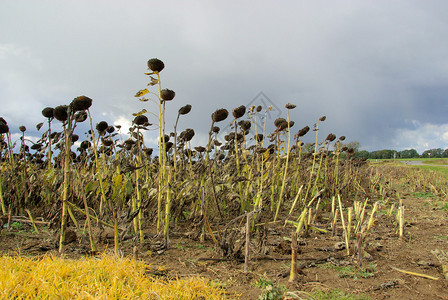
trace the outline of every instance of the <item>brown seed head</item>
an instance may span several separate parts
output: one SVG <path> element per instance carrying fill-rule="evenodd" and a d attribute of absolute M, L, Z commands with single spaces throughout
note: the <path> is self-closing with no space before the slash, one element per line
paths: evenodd
<path fill-rule="evenodd" d="M 50 107 L 47 107 L 42 110 L 42 115 L 46 118 L 53 118 L 53 113 L 54 109 Z"/>
<path fill-rule="evenodd" d="M 336 137 L 334 134 L 330 133 L 326 138 L 326 141 L 332 142 L 333 141 L 337 138 Z"/>
<path fill-rule="evenodd" d="M 163 89 L 161 92 L 161 99 L 164 101 L 171 101 L 175 96 L 175 92 L 172 90 L 167 89 Z"/>
<path fill-rule="evenodd" d="M 3 134 L 9 132 L 9 128 L 8 125 L 2 122 L 0 122 L 0 134 Z"/>
<path fill-rule="evenodd" d="M 293 109 L 297 106 L 296 105 L 289 103 L 284 106 L 288 109 Z"/>
<path fill-rule="evenodd" d="M 237 119 L 243 116 L 244 116 L 244 115 L 246 111 L 246 107 L 243 105 L 242 105 L 238 107 L 234 109 L 233 109 L 232 113 L 235 119 Z"/>
<path fill-rule="evenodd" d="M 156 58 L 151 58 L 153 59 L 148 60 L 147 64 L 149 69 L 153 71 L 154 72 L 159 72 L 163 70 L 164 68 L 164 63 L 160 60 Z"/>
<path fill-rule="evenodd" d="M 124 144 L 129 145 L 134 145 L 136 142 L 130 138 L 128 139 L 124 142 Z"/>
<path fill-rule="evenodd" d="M 320 121 L 322 122 L 326 120 L 326 116 L 323 116 L 319 118 L 319 122 Z"/>
<path fill-rule="evenodd" d="M 26 131 L 26 127 L 24 126 L 20 126 L 19 129 L 22 133 Z"/>
<path fill-rule="evenodd" d="M 279 131 L 285 130 L 288 126 L 288 122 L 285 121 L 281 123 L 280 124 L 277 128 L 278 132 Z"/>
<path fill-rule="evenodd" d="M 77 111 L 82 111 L 88 109 L 92 104 L 92 99 L 88 97 L 84 96 L 80 96 L 76 98 L 74 98 L 74 99 L 71 103 L 72 110 L 76 112 Z"/>
<path fill-rule="evenodd" d="M 217 110 L 212 114 L 212 118 L 213 122 L 219 122 L 225 120 L 228 116 L 228 112 L 227 110 L 222 108 Z"/>
<path fill-rule="evenodd" d="M 274 125 L 278 128 L 281 127 L 282 123 L 286 123 L 286 119 L 282 118 L 278 118 L 274 121 Z"/>
<path fill-rule="evenodd" d="M 85 121 L 86 120 L 88 116 L 86 112 L 84 111 L 80 111 L 75 114 L 75 118 L 76 122 L 80 123 Z"/>
<path fill-rule="evenodd" d="M 134 122 L 134 124 L 141 126 L 146 126 L 148 123 L 148 118 L 144 115 L 138 115 L 140 116 L 136 116 L 133 122 Z"/>
<path fill-rule="evenodd" d="M 192 106 L 189 104 L 186 105 L 180 108 L 178 113 L 180 114 L 178 115 L 183 115 L 188 114 L 191 110 Z"/>
<path fill-rule="evenodd" d="M 148 157 L 152 155 L 153 151 L 153 148 L 144 148 L 143 150 L 144 152 Z"/>
<path fill-rule="evenodd" d="M 113 140 L 109 139 L 102 139 L 102 142 L 104 146 L 108 146 L 107 147 L 112 145 L 113 144 Z"/>
<path fill-rule="evenodd" d="M 66 105 L 62 105 L 55 107 L 53 113 L 54 117 L 58 120 L 62 122 L 66 121 L 68 118 L 68 106 Z"/>
<path fill-rule="evenodd" d="M 181 137 L 179 138 L 185 141 L 189 141 L 194 137 L 195 133 L 196 132 L 192 129 L 188 128 L 186 129 L 182 132 L 181 133 L 179 137 Z"/>
<path fill-rule="evenodd" d="M 310 130 L 309 126 L 306 126 L 300 130 L 297 135 L 299 136 L 297 137 L 301 137 L 305 135 Z"/>
<path fill-rule="evenodd" d="M 238 125 L 245 131 L 250 129 L 251 127 L 251 122 L 247 120 L 242 120 L 238 122 Z"/>
<path fill-rule="evenodd" d="M 195 150 L 201 153 L 204 152 L 205 152 L 206 149 L 204 148 L 206 147 L 198 146 L 193 148 L 195 149 Z"/>
<path fill-rule="evenodd" d="M 96 128 L 98 132 L 104 132 L 108 127 L 108 123 L 106 121 L 102 121 L 98 123 L 97 122 Z"/>
<path fill-rule="evenodd" d="M 32 151 L 33 150 L 39 151 L 42 147 L 42 145 L 38 143 L 34 144 L 31 146 Z"/>

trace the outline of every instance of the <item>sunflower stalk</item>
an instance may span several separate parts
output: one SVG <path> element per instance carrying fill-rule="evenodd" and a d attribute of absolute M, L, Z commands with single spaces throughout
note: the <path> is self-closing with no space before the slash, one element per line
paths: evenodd
<path fill-rule="evenodd" d="M 72 141 L 71 137 L 72 133 L 71 131 L 72 121 L 71 110 L 72 109 L 68 108 L 68 115 L 67 124 L 64 123 L 65 148 L 64 162 L 63 175 L 63 180 L 62 203 L 61 228 L 59 246 L 59 253 L 63 253 L 63 246 L 65 242 L 65 234 L 67 223 L 67 207 L 69 187 L 69 180 L 70 158 L 70 150 Z"/>
<path fill-rule="evenodd" d="M 283 197 L 284 189 L 286 184 L 286 180 L 288 169 L 290 153 L 290 142 L 291 138 L 290 125 L 289 112 L 289 108 L 287 111 L 287 129 L 288 133 L 287 150 L 286 162 L 285 164 L 283 178 L 282 184 L 279 196 L 277 201 L 277 205 L 276 212 L 274 218 L 274 222 L 276 221 L 280 210 L 281 205 L 283 201 Z"/>
<path fill-rule="evenodd" d="M 348 256 L 350 254 L 349 239 L 349 234 L 345 221 L 343 213 L 342 202 L 340 196 L 341 195 L 338 195 L 338 199 L 340 215 L 343 228 L 345 240 L 346 247 L 347 253 Z"/>
<path fill-rule="evenodd" d="M 298 247 L 297 236 L 296 232 L 292 232 L 291 243 L 291 264 L 290 273 L 289 282 L 294 282 L 297 278 L 297 261 Z"/>
<path fill-rule="evenodd" d="M 8 214 L 7 213 L 6 207 L 3 195 L 3 179 L 4 178 L 0 177 L 0 199 L 2 211 L 3 216 L 4 215 Z"/>
<path fill-rule="evenodd" d="M 94 159 L 95 167 L 94 169 L 99 183 L 99 184 L 101 196 L 99 212 L 100 212 L 100 217 L 104 216 L 103 215 L 103 206 L 107 201 L 106 196 L 103 185 L 103 175 L 102 164 L 101 164 L 98 156 L 97 143 L 93 127 L 93 123 L 89 109 L 87 109 L 87 111 L 90 123 L 92 141 L 94 153 L 95 161 Z"/>

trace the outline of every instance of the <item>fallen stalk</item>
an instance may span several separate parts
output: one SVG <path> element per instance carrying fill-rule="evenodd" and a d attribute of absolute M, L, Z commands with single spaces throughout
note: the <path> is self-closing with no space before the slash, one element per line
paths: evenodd
<path fill-rule="evenodd" d="M 89 214 L 89 217 L 93 219 L 99 223 L 105 226 L 110 228 L 114 228 L 114 225 L 109 224 L 96 217 Z M 67 202 L 72 208 L 86 216 L 86 212 L 83 210 L 79 208 L 74 204 L 68 201 Z M 123 231 L 123 230 L 119 228 L 119 230 Z"/>
<path fill-rule="evenodd" d="M 434 280 L 439 280 L 439 278 L 424 274 L 415 272 L 408 271 L 396 268 L 396 267 L 391 266 L 389 267 L 397 271 L 407 274 L 420 277 L 429 279 Z"/>

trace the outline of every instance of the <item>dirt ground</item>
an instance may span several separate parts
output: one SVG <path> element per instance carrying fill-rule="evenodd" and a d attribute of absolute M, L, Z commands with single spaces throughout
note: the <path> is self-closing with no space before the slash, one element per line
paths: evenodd
<path fill-rule="evenodd" d="M 241 255 L 223 259 L 222 251 L 214 247 L 214 243 L 209 237 L 203 242 L 191 238 L 191 228 L 173 230 L 170 239 L 170 247 L 167 251 L 160 248 L 160 239 L 152 229 L 147 228 L 145 245 L 141 245 L 130 239 L 121 243 L 120 248 L 123 255 L 135 255 L 151 264 L 150 275 L 170 278 L 200 275 L 211 279 L 220 284 L 228 291 L 231 298 L 256 299 L 263 293 L 269 292 L 261 285 L 269 283 L 268 289 L 279 288 L 289 292 L 284 298 L 309 299 L 306 295 L 317 291 L 330 291 L 336 289 L 364 299 L 448 299 L 448 285 L 442 274 L 441 265 L 431 251 L 437 249 L 448 251 L 448 214 L 442 203 L 433 197 L 409 193 L 402 196 L 405 207 L 405 236 L 401 240 L 397 235 L 395 217 L 386 215 L 391 204 L 384 204 L 379 209 L 375 226 L 366 239 L 366 246 L 361 268 L 358 266 L 357 255 L 348 255 L 343 246 L 342 229 L 335 236 L 310 231 L 308 236 L 299 238 L 298 277 L 294 282 L 288 282 L 288 272 L 290 268 L 291 248 L 290 238 L 293 228 L 277 223 L 257 227 L 257 231 L 252 235 L 249 268 L 249 272 L 244 272 L 244 246 Z M 7 255 L 42 255 L 50 253 L 57 255 L 57 231 L 40 224 L 40 234 L 33 232 L 29 223 L 14 222 L 9 230 L 3 226 L 0 236 L 0 253 Z M 71 243 L 66 246 L 65 253 L 68 257 L 82 257 L 89 251 L 88 239 L 72 227 L 77 234 Z M 113 253 L 113 236 L 111 231 L 107 229 L 97 233 L 97 244 L 100 252 Z M 233 226 L 236 233 L 233 243 L 243 245 L 244 229 L 244 221 Z M 434 280 L 398 271 L 394 268 L 432 276 L 439 279 Z M 318 228 L 328 228 L 328 223 L 316 221 Z M 322 221 L 327 216 L 322 213 Z"/>

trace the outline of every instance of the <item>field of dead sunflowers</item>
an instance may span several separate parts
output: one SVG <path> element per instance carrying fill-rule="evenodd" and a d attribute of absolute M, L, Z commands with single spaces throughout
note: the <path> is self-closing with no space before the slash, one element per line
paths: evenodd
<path fill-rule="evenodd" d="M 356 159 L 354 149 L 344 146 L 345 137 L 332 134 L 322 137 L 318 131 L 325 123 L 325 115 L 314 124 L 297 129 L 289 114 L 296 106 L 288 102 L 285 116 L 275 120 L 274 132 L 266 132 L 269 107 L 243 105 L 230 110 L 219 108 L 209 116 L 208 144 L 191 146 L 196 132 L 189 127 L 178 132 L 178 125 L 194 107 L 188 105 L 178 108 L 174 128 L 166 128 L 165 117 L 172 109 L 176 92 L 161 86 L 161 75 L 165 65 L 160 59 L 149 59 L 148 87 L 137 92 L 135 97 L 148 107 L 133 115 L 133 126 L 126 129 L 103 121 L 95 123 L 90 113 L 93 100 L 86 96 L 77 97 L 67 104 L 42 110 L 43 122 L 36 125 L 42 135 L 36 143 L 25 138 L 26 128 L 21 125 L 22 139 L 13 142 L 6 118 L 0 118 L 0 140 L 1 170 L 0 180 L 2 260 L 1 298 L 52 297 L 92 299 L 142 298 L 167 299 L 261 298 L 266 299 L 318 299 L 329 295 L 333 298 L 349 296 L 344 291 L 364 295 L 405 295 L 407 283 L 395 279 L 378 283 L 370 290 L 363 285 L 354 291 L 347 287 L 322 284 L 318 277 L 324 272 L 338 278 L 338 272 L 346 267 L 352 280 L 379 278 L 379 267 L 383 267 L 394 274 L 431 281 L 437 294 L 447 273 L 445 248 L 425 241 L 420 243 L 433 246 L 428 255 L 433 261 L 419 267 L 428 269 L 411 271 L 381 257 L 387 247 L 387 254 L 416 238 L 414 208 L 421 213 L 425 207 L 416 206 L 415 198 L 422 193 L 438 203 L 447 203 L 446 178 L 407 167 L 387 164 L 378 166 Z M 147 148 L 143 133 L 150 128 L 158 130 L 158 148 Z M 82 142 L 77 129 L 85 121 L 90 129 Z M 313 135 L 313 148 L 304 148 L 304 135 Z M 438 220 L 441 229 L 447 221 L 441 208 Z M 313 279 L 308 270 L 317 270 Z M 231 128 L 223 135 L 221 128 Z"/>

